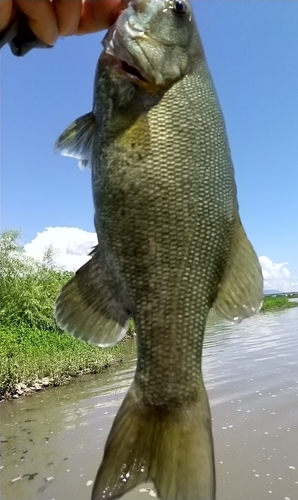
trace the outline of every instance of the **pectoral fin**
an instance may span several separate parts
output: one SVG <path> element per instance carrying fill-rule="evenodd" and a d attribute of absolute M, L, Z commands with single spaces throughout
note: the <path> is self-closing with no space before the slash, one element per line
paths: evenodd
<path fill-rule="evenodd" d="M 79 161 L 79 167 L 83 169 L 90 166 L 92 145 L 96 127 L 93 112 L 89 112 L 76 120 L 68 126 L 66 130 L 60 135 L 55 144 L 55 149 L 65 156 L 76 157 Z"/>
<path fill-rule="evenodd" d="M 261 267 L 257 256 L 245 233 L 238 214 L 237 213 L 233 241 L 229 258 L 221 284 L 214 304 L 214 308 L 228 319 L 237 322 L 256 313 L 259 309 L 263 298 L 263 280 Z"/>
<path fill-rule="evenodd" d="M 56 300 L 55 309 L 56 320 L 59 326 L 68 333 L 77 338 L 98 346 L 104 347 L 113 345 L 123 338 L 127 330 L 126 325 L 128 318 L 128 313 L 122 305 L 119 299 L 113 291 L 105 272 L 101 267 L 100 262 L 100 257 L 96 248 L 93 252 L 91 260 L 79 269 L 76 274 L 62 289 Z"/>

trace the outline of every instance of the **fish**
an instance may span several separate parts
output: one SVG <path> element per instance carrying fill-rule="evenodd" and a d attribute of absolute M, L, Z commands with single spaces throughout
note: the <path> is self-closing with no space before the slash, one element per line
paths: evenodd
<path fill-rule="evenodd" d="M 203 341 L 208 313 L 212 307 L 227 319 L 237 322 L 258 312 L 263 296 L 262 272 L 257 256 L 246 235 L 240 219 L 233 164 L 224 119 L 209 70 L 190 0 L 132 0 L 123 4 L 123 10 L 105 36 L 95 75 L 93 109 L 70 125 L 57 140 L 56 149 L 63 154 L 76 157 L 82 166 L 91 168 L 95 226 L 98 242 L 88 261 L 63 288 L 56 300 L 55 313 L 58 326 L 75 337 L 101 347 L 113 345 L 125 336 L 128 318 L 133 318 L 137 334 L 137 365 L 133 381 L 112 425 L 93 487 L 91 500 L 118 499 L 141 483 L 152 482 L 159 500 L 214 500 L 216 495 L 214 452 L 210 408 L 202 374 Z"/>

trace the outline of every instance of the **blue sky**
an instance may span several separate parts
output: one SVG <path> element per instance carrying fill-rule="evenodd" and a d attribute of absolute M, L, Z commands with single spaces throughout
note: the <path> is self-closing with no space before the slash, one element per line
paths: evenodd
<path fill-rule="evenodd" d="M 209 65 L 225 117 L 236 174 L 241 217 L 246 230 L 259 256 L 267 256 L 262 265 L 268 275 L 268 286 L 276 288 L 279 279 L 284 281 L 280 286 L 298 288 L 298 75 L 298 36 L 297 32 L 298 2 L 291 1 L 213 0 L 195 0 L 193 4 Z M 7 47 L 3 48 L 1 57 L 2 107 L 1 123 L 2 127 L 1 164 L 2 177 L 1 228 L 18 228 L 22 230 L 24 243 L 29 243 L 48 227 L 74 227 L 93 233 L 93 214 L 90 179 L 90 172 L 80 172 L 75 160 L 54 154 L 53 146 L 57 137 L 72 120 L 91 109 L 95 66 L 100 52 L 103 33 L 93 35 L 60 39 L 52 50 L 34 50 L 22 58 L 15 58 Z M 53 242 L 48 231 L 48 242 L 59 248 L 61 237 L 52 232 Z"/>

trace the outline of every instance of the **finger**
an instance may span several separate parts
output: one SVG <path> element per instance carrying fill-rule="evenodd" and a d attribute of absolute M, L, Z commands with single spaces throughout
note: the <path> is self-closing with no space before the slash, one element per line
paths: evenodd
<path fill-rule="evenodd" d="M 76 33 L 79 25 L 82 8 L 82 0 L 53 0 L 52 4 L 55 12 L 60 36 L 64 36 L 71 35 Z"/>
<path fill-rule="evenodd" d="M 14 0 L 19 9 L 27 16 L 28 24 L 35 35 L 46 44 L 51 45 L 57 40 L 59 33 L 57 21 L 52 3 L 48 0 Z"/>
<path fill-rule="evenodd" d="M 13 14 L 13 4 L 12 0 L 0 0 L 0 32 L 9 26 L 12 20 Z"/>
<path fill-rule="evenodd" d="M 81 34 L 93 32 L 108 28 L 112 25 L 117 18 L 121 10 L 121 0 L 86 0 L 83 2 L 83 6 L 81 18 L 77 33 Z"/>

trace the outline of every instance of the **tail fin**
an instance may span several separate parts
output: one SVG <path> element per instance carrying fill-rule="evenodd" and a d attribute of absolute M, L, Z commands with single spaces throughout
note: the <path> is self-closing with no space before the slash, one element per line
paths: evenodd
<path fill-rule="evenodd" d="M 184 408 L 162 407 L 144 405 L 138 398 L 133 383 L 116 417 L 106 444 L 103 461 L 98 471 L 92 494 L 92 500 L 117 499 L 142 482 L 152 481 L 155 486 L 159 500 L 215 500 L 215 479 L 213 449 L 210 412 L 207 396 L 205 392 L 202 400 Z"/>

